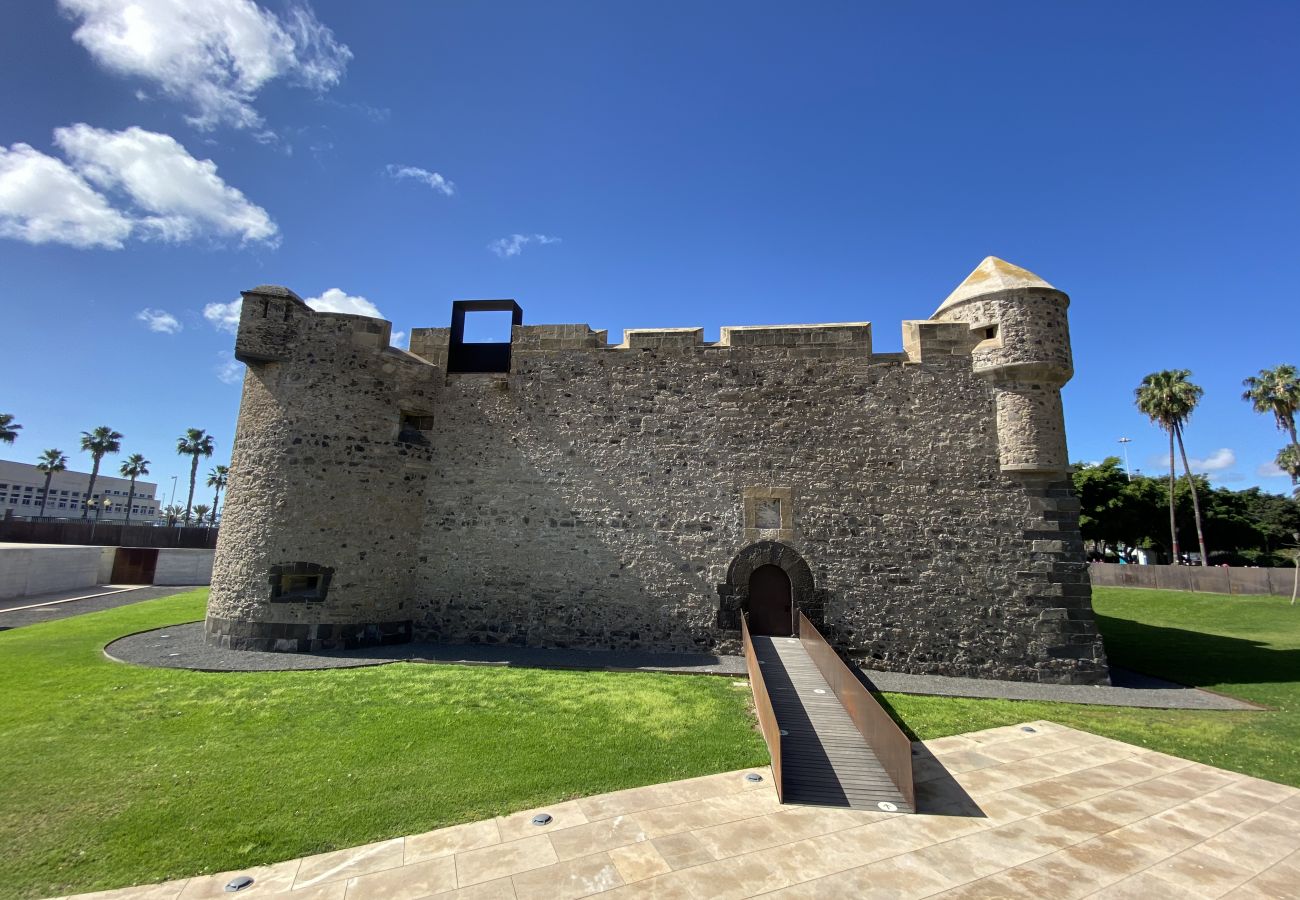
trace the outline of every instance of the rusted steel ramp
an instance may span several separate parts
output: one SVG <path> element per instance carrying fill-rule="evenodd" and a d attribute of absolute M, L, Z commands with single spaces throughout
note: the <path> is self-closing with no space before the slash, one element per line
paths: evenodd
<path fill-rule="evenodd" d="M 914 812 L 910 742 L 811 624 L 801 615 L 799 637 L 750 636 L 745 628 L 747 662 L 760 673 L 750 676 L 759 717 L 771 753 L 778 792 L 782 802 L 904 812 Z"/>

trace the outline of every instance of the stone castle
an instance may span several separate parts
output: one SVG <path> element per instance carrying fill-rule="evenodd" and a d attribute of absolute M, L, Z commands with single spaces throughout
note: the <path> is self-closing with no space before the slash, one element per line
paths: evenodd
<path fill-rule="evenodd" d="M 756 633 L 787 634 L 801 611 L 843 652 L 885 670 L 1068 683 L 1107 682 L 1070 480 L 1059 389 L 1073 374 L 1065 294 L 1026 270 L 990 256 L 926 320 L 904 321 L 902 353 L 873 353 L 870 323 L 723 328 L 718 343 L 705 343 L 701 328 L 628 330 L 619 345 L 585 325 L 527 325 L 513 301 L 456 302 L 449 328 L 415 329 L 407 352 L 390 346 L 391 323 L 361 316 L 315 312 L 287 288 L 266 285 L 244 293 L 235 354 L 247 369 L 206 623 L 209 641 L 229 648 L 298 651 L 420 640 L 560 647 L 734 652 L 743 613 Z M 515 321 L 508 344 L 464 342 L 465 315 L 507 309 Z"/>

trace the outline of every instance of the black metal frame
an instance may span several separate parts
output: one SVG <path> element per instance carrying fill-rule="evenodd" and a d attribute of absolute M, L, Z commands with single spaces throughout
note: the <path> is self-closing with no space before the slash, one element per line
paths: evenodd
<path fill-rule="evenodd" d="M 512 326 L 523 325 L 523 313 L 521 308 L 513 299 L 496 300 L 465 300 L 453 302 L 447 361 L 447 372 L 452 373 L 509 373 L 511 364 L 511 342 L 464 342 L 465 316 L 466 312 L 512 312 Z"/>

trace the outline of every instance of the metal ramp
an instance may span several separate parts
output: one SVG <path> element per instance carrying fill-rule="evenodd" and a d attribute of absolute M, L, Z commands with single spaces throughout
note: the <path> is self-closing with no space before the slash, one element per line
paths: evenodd
<path fill-rule="evenodd" d="M 806 618 L 800 614 L 799 637 L 749 636 L 747 623 L 743 624 L 746 656 L 761 726 L 771 754 L 778 795 L 782 802 L 904 812 L 915 811 L 911 766 L 911 743 Z"/>

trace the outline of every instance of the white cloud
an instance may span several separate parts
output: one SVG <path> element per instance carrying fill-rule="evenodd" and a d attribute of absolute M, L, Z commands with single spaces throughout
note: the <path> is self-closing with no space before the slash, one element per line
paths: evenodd
<path fill-rule="evenodd" d="M 1287 473 L 1277 465 L 1275 461 L 1269 461 L 1259 465 L 1256 470 L 1256 475 L 1262 478 L 1289 477 Z"/>
<path fill-rule="evenodd" d="M 138 312 L 135 317 L 139 321 L 144 322 L 150 331 L 167 334 L 175 334 L 184 329 L 181 323 L 170 312 L 160 309 L 145 308 Z"/>
<path fill-rule="evenodd" d="M 235 359 L 232 353 L 221 350 L 218 354 L 218 363 L 215 369 L 216 377 L 224 383 L 233 385 L 242 383 L 245 368 L 244 364 Z"/>
<path fill-rule="evenodd" d="M 325 91 L 340 81 L 352 54 L 305 4 L 293 5 L 282 18 L 248 0 L 58 0 L 62 11 L 78 23 L 73 35 L 99 65 L 115 73 L 147 79 L 171 96 L 191 103 L 196 113 L 187 120 L 204 131 L 222 124 L 259 130 L 264 122 L 252 105 L 259 91 L 270 81 L 281 77 L 316 91 Z"/>
<path fill-rule="evenodd" d="M 488 249 L 500 257 L 505 258 L 516 256 L 522 253 L 524 247 L 530 243 L 536 243 L 540 245 L 559 243 L 561 238 L 538 234 L 525 235 L 516 233 L 504 238 L 498 239 L 488 244 Z"/>
<path fill-rule="evenodd" d="M 1236 464 L 1236 457 L 1234 451 L 1229 448 L 1222 448 L 1211 453 L 1208 457 L 1202 458 L 1191 457 L 1188 461 L 1193 472 L 1202 473 L 1222 472 L 1229 469 Z"/>
<path fill-rule="evenodd" d="M 426 185 L 435 191 L 450 197 L 455 191 L 454 183 L 444 178 L 441 174 L 417 167 L 389 164 L 386 168 L 388 175 L 396 180 L 407 179 L 413 179 Z"/>
<path fill-rule="evenodd" d="M 332 288 L 325 291 L 318 297 L 304 298 L 304 302 L 313 309 L 319 312 L 343 313 L 378 318 L 385 318 L 376 306 L 364 297 L 347 295 L 342 289 Z"/>
<path fill-rule="evenodd" d="M 401 347 L 407 336 L 406 331 L 396 331 L 391 334 L 390 339 L 390 345 L 396 347 Z"/>
<path fill-rule="evenodd" d="M 41 153 L 25 143 L 15 143 L 9 150 L 0 145 L 0 236 L 22 240 L 33 244 L 62 243 L 81 248 L 100 247 L 120 249 L 132 229 L 132 222 L 63 161 Z"/>
<path fill-rule="evenodd" d="M 205 305 L 202 312 L 205 319 L 217 329 L 233 334 L 237 332 L 242 304 L 242 298 L 238 298 L 228 303 L 213 302 Z"/>
<path fill-rule="evenodd" d="M 133 127 L 115 133 L 81 123 L 55 130 L 55 140 L 76 167 L 88 179 L 102 189 L 123 191 L 145 214 L 137 220 L 140 233 L 173 242 L 189 240 L 206 233 L 274 244 L 278 238 L 278 228 L 265 210 L 247 200 L 243 193 L 225 183 L 212 160 L 197 160 L 173 137 Z"/>

